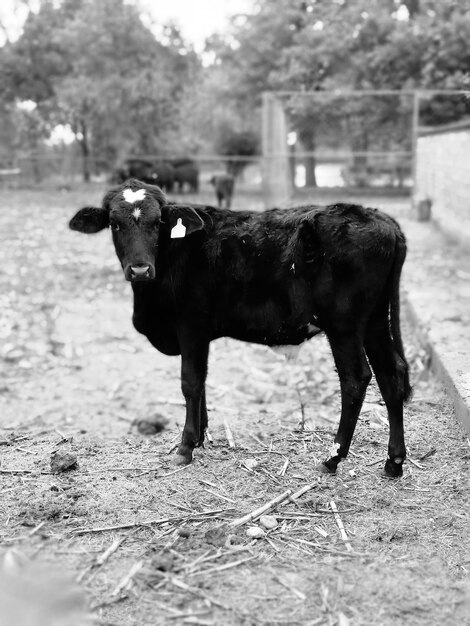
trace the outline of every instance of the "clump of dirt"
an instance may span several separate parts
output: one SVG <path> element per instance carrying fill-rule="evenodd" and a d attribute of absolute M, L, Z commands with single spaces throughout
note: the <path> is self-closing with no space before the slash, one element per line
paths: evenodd
<path fill-rule="evenodd" d="M 231 546 L 235 546 L 240 544 L 244 541 L 243 532 L 240 528 L 234 528 L 227 524 L 221 524 L 208 528 L 204 534 L 204 542 L 210 546 L 230 548 Z"/>
<path fill-rule="evenodd" d="M 78 467 L 78 462 L 77 455 L 73 452 L 61 450 L 57 450 L 51 453 L 50 464 L 51 472 L 56 474 L 77 469 Z"/>
<path fill-rule="evenodd" d="M 177 563 L 177 556 L 168 549 L 162 551 L 158 554 L 150 558 L 150 562 L 149 567 L 154 570 L 165 572 L 173 572 L 177 573 L 180 569 Z"/>
<path fill-rule="evenodd" d="M 134 419 L 134 424 L 138 432 L 141 434 L 149 436 L 157 434 L 161 432 L 168 427 L 169 419 L 160 413 L 155 414 L 145 417 Z"/>
<path fill-rule="evenodd" d="M 404 541 L 414 541 L 418 536 L 418 530 L 415 526 L 409 525 L 396 526 L 392 525 L 388 525 L 382 529 L 378 529 L 375 537 L 377 541 L 381 542 Z"/>
<path fill-rule="evenodd" d="M 58 491 L 57 486 L 52 486 L 50 491 L 41 493 L 36 499 L 32 499 L 18 509 L 18 517 L 30 525 L 34 525 L 41 521 L 50 521 L 67 520 L 73 518 L 83 518 L 88 516 L 92 510 L 90 503 L 87 499 L 88 493 L 76 491 L 66 492 Z"/>

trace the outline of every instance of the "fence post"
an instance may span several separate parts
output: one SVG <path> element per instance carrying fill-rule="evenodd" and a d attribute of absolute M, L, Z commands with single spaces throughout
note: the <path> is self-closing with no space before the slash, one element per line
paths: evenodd
<path fill-rule="evenodd" d="M 289 166 L 289 156 L 287 146 L 287 128 L 285 112 L 281 102 L 273 93 L 264 92 L 262 102 L 262 144 L 263 166 L 263 193 L 265 209 L 285 203 L 291 195 L 292 187 Z"/>
<path fill-rule="evenodd" d="M 412 125 L 412 172 L 413 190 L 412 194 L 413 202 L 416 202 L 417 186 L 417 173 L 418 143 L 419 125 L 420 103 L 420 94 L 419 90 L 414 90 L 413 93 Z"/>

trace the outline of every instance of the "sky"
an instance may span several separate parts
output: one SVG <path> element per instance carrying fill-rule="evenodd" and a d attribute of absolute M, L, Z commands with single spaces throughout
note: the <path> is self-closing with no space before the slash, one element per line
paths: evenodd
<path fill-rule="evenodd" d="M 138 0 L 138 3 L 154 17 L 156 21 L 164 23 L 171 20 L 179 26 L 184 38 L 192 42 L 197 51 L 202 51 L 205 39 L 214 32 L 221 31 L 226 27 L 230 16 L 239 13 L 251 12 L 254 4 L 253 0 Z M 14 10 L 15 0 L 0 0 L 0 21 L 11 31 L 18 31 L 18 25 L 21 21 L 21 15 L 16 15 Z"/>
<path fill-rule="evenodd" d="M 193 43 L 198 51 L 202 50 L 205 38 L 217 31 L 221 31 L 227 26 L 229 17 L 238 13 L 250 12 L 254 4 L 253 0 L 141 0 L 142 5 L 159 21 L 165 22 L 171 20 L 178 24 L 184 37 Z"/>

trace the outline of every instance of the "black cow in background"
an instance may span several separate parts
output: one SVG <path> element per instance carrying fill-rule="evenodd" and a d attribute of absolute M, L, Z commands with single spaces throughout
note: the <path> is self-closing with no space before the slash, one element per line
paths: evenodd
<path fill-rule="evenodd" d="M 175 169 L 175 185 L 177 185 L 179 193 L 184 192 L 186 187 L 187 187 L 190 192 L 197 193 L 199 190 L 199 169 L 196 163 L 192 159 L 186 158 L 181 158 L 179 159 L 172 159 L 171 163 Z"/>
<path fill-rule="evenodd" d="M 116 169 L 112 176 L 113 182 L 120 184 L 131 178 L 136 178 L 148 184 L 156 184 L 157 180 L 154 170 L 154 166 L 153 162 L 147 159 L 139 158 L 128 158 L 121 166 Z"/>
<path fill-rule="evenodd" d="M 175 169 L 173 165 L 164 161 L 158 161 L 154 166 L 154 171 L 156 175 L 157 185 L 165 191 L 168 192 L 172 192 L 174 187 L 175 179 Z"/>
<path fill-rule="evenodd" d="M 175 168 L 171 163 L 167 163 L 163 161 L 156 161 L 149 159 L 132 157 L 127 159 L 122 166 L 116 169 L 112 177 L 112 182 L 120 184 L 131 178 L 138 179 L 147 184 L 158 185 L 167 192 L 172 192 L 175 180 Z"/>
<path fill-rule="evenodd" d="M 225 208 L 230 210 L 234 188 L 235 180 L 234 176 L 230 174 L 213 175 L 209 182 L 214 186 L 215 192 L 219 208 L 222 208 L 225 201 Z"/>
<path fill-rule="evenodd" d="M 377 210 L 346 204 L 319 207 L 310 205 L 285 210 L 274 209 L 263 212 L 223 210 L 211 207 L 169 203 L 162 190 L 134 179 L 106 193 L 101 207 L 84 207 L 71 219 L 70 228 L 85 233 L 94 233 L 110 226 L 116 252 L 122 266 L 125 278 L 131 282 L 134 296 L 133 322 L 136 330 L 145 335 L 155 348 L 167 355 L 181 355 L 181 384 L 186 403 L 186 420 L 177 456 L 177 464 L 191 463 L 194 447 L 202 445 L 208 421 L 205 389 L 210 341 L 223 336 L 271 346 L 291 344 L 297 345 L 323 331 L 328 337 L 339 377 L 342 401 L 340 424 L 330 453 L 322 466 L 323 471 L 333 473 L 348 453 L 356 424 L 373 370 L 388 411 L 390 430 L 385 473 L 391 477 L 400 476 L 406 453 L 403 426 L 403 404 L 411 394 L 407 362 L 404 355 L 400 329 L 399 283 L 406 252 L 405 238 L 396 221 Z"/>

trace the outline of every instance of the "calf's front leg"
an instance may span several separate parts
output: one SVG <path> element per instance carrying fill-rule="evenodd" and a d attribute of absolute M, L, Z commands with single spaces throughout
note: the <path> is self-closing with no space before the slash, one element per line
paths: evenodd
<path fill-rule="evenodd" d="M 192 461 L 192 453 L 194 448 L 202 445 L 204 438 L 204 432 L 207 426 L 207 416 L 205 398 L 205 382 L 207 374 L 207 367 L 209 348 L 209 341 L 191 340 L 181 342 L 181 386 L 186 404 L 186 416 L 181 443 L 178 448 L 175 461 L 177 465 L 186 465 Z"/>

